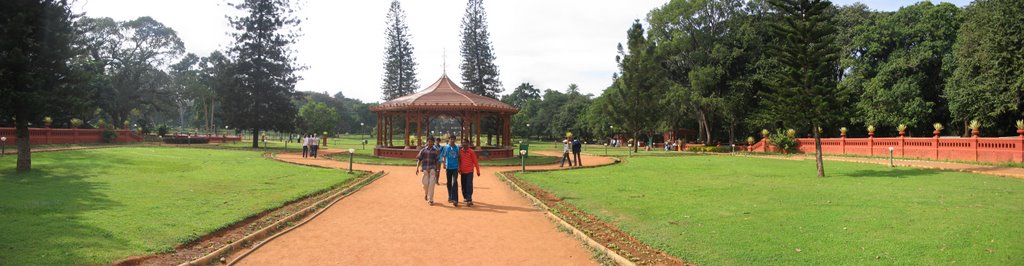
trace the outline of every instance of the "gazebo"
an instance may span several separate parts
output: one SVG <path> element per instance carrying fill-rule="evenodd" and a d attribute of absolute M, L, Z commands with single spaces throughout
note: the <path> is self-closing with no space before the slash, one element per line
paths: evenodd
<path fill-rule="evenodd" d="M 494 99 L 472 93 L 462 89 L 444 74 L 440 79 L 422 91 L 395 99 L 370 108 L 370 111 L 377 114 L 377 142 L 374 152 L 374 156 L 392 158 L 415 158 L 419 150 L 426 142 L 425 137 L 440 137 L 443 141 L 447 140 L 449 134 L 456 135 L 460 144 L 463 139 L 469 139 L 482 159 L 509 158 L 514 156 L 511 138 L 511 116 L 518 112 L 517 108 Z M 449 125 L 431 129 L 431 122 L 447 119 Z M 495 137 L 493 143 L 481 142 L 481 135 L 490 133 Z M 404 123 L 404 133 L 394 132 L 397 123 Z M 394 139 L 395 133 L 402 134 L 403 139 Z M 496 124 L 484 120 L 489 119 Z"/>

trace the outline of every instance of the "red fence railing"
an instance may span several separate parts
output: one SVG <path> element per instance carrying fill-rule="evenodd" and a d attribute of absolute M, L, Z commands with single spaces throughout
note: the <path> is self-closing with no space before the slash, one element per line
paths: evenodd
<path fill-rule="evenodd" d="M 99 129 L 65 129 L 43 128 L 29 128 L 30 138 L 31 145 L 54 144 L 75 144 L 98 143 L 103 143 L 102 134 L 103 130 Z M 136 142 L 140 142 L 144 139 L 135 132 L 128 130 L 114 130 L 118 136 L 113 142 L 117 143 Z M 17 138 L 15 128 L 0 128 L 0 137 L 7 137 L 7 145 L 15 145 Z"/>
<path fill-rule="evenodd" d="M 889 147 L 893 147 L 893 157 L 942 160 L 976 161 L 981 162 L 1024 162 L 1024 136 L 1003 138 L 983 138 L 979 137 L 965 138 L 909 138 L 905 137 L 885 138 L 832 138 L 822 139 L 822 153 L 827 154 L 842 154 L 872 156 L 889 156 Z M 801 153 L 815 153 L 814 138 L 799 138 L 797 150 Z M 748 151 L 761 152 L 779 152 L 778 148 L 768 144 L 764 138 L 750 147 Z"/>

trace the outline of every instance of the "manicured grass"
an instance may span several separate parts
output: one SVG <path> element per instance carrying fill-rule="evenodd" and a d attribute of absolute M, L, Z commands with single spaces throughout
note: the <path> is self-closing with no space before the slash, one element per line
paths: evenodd
<path fill-rule="evenodd" d="M 106 264 L 125 257 L 172 251 L 175 245 L 187 242 L 253 215 L 315 192 L 330 188 L 354 177 L 342 171 L 298 166 L 265 159 L 258 152 L 150 147 L 118 148 L 39 153 L 33 154 L 33 171 L 27 175 L 14 173 L 15 158 L 11 156 L 0 158 L 0 246 L 0 265 L 33 265 Z"/>
<path fill-rule="evenodd" d="M 853 265 L 876 264 L 915 265 L 954 264 L 983 265 L 1023 265 L 1024 258 L 1024 180 L 964 173 L 837 162 L 826 162 L 827 178 L 815 178 L 814 162 L 726 156 L 689 156 L 685 157 L 634 157 L 625 163 L 607 167 L 569 171 L 527 173 L 519 176 L 618 226 L 644 242 L 689 262 L 716 265 Z"/>

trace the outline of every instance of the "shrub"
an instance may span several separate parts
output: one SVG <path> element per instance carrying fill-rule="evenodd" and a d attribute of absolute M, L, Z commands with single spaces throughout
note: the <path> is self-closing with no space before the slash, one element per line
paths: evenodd
<path fill-rule="evenodd" d="M 897 130 L 901 132 L 903 132 L 908 128 L 907 125 L 903 124 L 899 124 L 897 127 Z"/>
<path fill-rule="evenodd" d="M 205 144 L 209 143 L 209 139 L 205 137 L 193 137 L 189 138 L 186 136 L 166 136 L 163 138 L 163 142 L 169 144 Z"/>
<path fill-rule="evenodd" d="M 1017 120 L 1016 123 L 1016 128 L 1019 130 L 1024 130 L 1024 120 Z"/>
<path fill-rule="evenodd" d="M 102 136 L 102 141 L 105 143 L 111 143 L 115 141 L 118 137 L 118 135 L 115 131 L 107 129 L 105 129 L 102 133 L 101 138 Z"/>
<path fill-rule="evenodd" d="M 83 124 L 83 120 L 77 118 L 73 118 L 70 120 L 70 124 L 72 128 L 78 128 Z"/>
<path fill-rule="evenodd" d="M 169 128 L 165 125 L 160 125 L 158 128 L 158 136 L 166 136 L 169 131 Z"/>
<path fill-rule="evenodd" d="M 778 129 L 776 133 L 769 135 L 769 139 L 772 145 L 776 146 L 785 151 L 791 152 L 795 152 L 797 147 L 797 143 L 795 139 L 787 134 L 781 129 Z"/>
<path fill-rule="evenodd" d="M 971 120 L 969 126 L 972 130 L 979 130 L 981 126 L 981 125 L 980 121 L 976 120 Z"/>
<path fill-rule="evenodd" d="M 725 149 L 717 146 L 689 146 L 691 147 L 687 147 L 687 151 L 694 152 L 699 152 L 703 153 L 710 152 L 728 152 L 730 151 Z"/>
<path fill-rule="evenodd" d="M 933 129 L 934 127 L 935 131 L 942 131 L 944 128 L 942 124 L 937 122 L 933 124 Z"/>

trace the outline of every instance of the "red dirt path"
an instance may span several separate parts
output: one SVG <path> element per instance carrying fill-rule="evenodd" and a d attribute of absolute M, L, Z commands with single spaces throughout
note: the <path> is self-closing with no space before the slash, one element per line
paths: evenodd
<path fill-rule="evenodd" d="M 354 165 L 357 170 L 385 171 L 389 174 L 334 205 L 312 221 L 269 242 L 240 261 L 238 265 L 420 265 L 424 264 L 477 265 L 511 264 L 522 265 L 595 265 L 590 252 L 568 234 L 560 232 L 544 213 L 496 177 L 495 172 L 513 170 L 519 167 L 484 167 L 482 176 L 475 178 L 474 207 L 454 207 L 445 203 L 447 196 L 443 179 L 435 191 L 435 206 L 429 206 L 423 201 L 420 180 L 411 166 Z M 347 168 L 347 163 L 323 159 L 316 160 L 304 159 L 298 154 L 279 154 L 278 159 L 289 162 L 338 168 Z M 584 163 L 590 165 L 614 163 L 611 158 L 583 156 Z M 553 169 L 558 165 L 528 166 L 528 169 Z M 340 152 L 335 149 L 327 149 L 325 153 Z"/>

